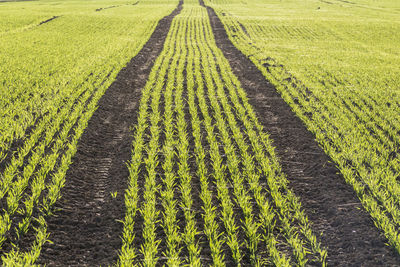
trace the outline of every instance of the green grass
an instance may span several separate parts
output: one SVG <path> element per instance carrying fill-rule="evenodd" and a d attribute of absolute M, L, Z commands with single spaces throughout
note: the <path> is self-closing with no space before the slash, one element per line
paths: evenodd
<path fill-rule="evenodd" d="M 345 1 L 333 0 L 323 1 L 309 0 L 300 2 L 296 1 L 228 1 L 210 0 L 206 2 L 214 7 L 224 24 L 233 43 L 257 65 L 268 80 L 272 81 L 285 100 L 313 133 L 320 144 L 337 165 L 347 182 L 353 186 L 365 208 L 371 215 L 378 227 L 383 230 L 390 244 L 400 253 L 399 227 L 400 223 L 400 186 L 398 180 L 398 174 L 400 169 L 399 146 L 400 69 L 396 66 L 400 65 L 400 5 L 398 1 L 389 0 L 379 1 L 363 0 Z"/>
<path fill-rule="evenodd" d="M 96 107 L 98 101 L 127 62 L 138 53 L 151 34 L 160 19 L 170 13 L 177 6 L 177 1 L 154 2 L 144 0 L 139 3 L 127 1 L 36 1 L 0 3 L 0 61 L 2 65 L 0 72 L 0 163 L 5 166 L 1 174 L 0 199 L 6 203 L 0 217 L 0 248 L 6 243 L 14 249 L 3 250 L 2 260 L 4 264 L 32 264 L 39 256 L 41 247 L 48 237 L 45 217 L 51 215 L 53 205 L 60 197 L 60 189 L 64 186 L 66 172 L 76 151 L 77 143 Z M 29 231 L 37 235 L 31 249 L 21 251 L 18 246 L 10 245 L 16 243 Z M 110 6 L 118 6 L 98 12 L 94 10 Z M 56 16 L 56 19 L 40 25 L 40 23 Z"/>

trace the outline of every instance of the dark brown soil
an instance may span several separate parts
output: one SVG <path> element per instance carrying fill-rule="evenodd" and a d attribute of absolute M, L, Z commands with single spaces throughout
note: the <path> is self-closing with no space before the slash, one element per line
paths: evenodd
<path fill-rule="evenodd" d="M 128 170 L 125 163 L 131 158 L 132 141 L 133 137 L 130 128 L 135 125 L 137 120 L 136 115 L 142 90 L 155 60 L 161 51 L 172 20 L 181 11 L 182 3 L 168 16 L 161 20 L 148 41 L 137 56 L 133 58 L 121 72 L 99 102 L 98 108 L 90 120 L 89 124 L 79 143 L 77 152 L 67 174 L 65 187 L 61 190 L 62 198 L 56 208 L 60 209 L 54 216 L 48 219 L 48 230 L 52 244 L 48 243 L 44 246 L 38 263 L 53 266 L 94 266 L 111 264 L 118 259 L 118 251 L 121 247 L 122 221 L 124 214 L 124 193 L 127 186 Z M 110 194 L 117 192 L 115 199 Z"/>
<path fill-rule="evenodd" d="M 60 17 L 61 16 L 53 16 L 53 17 L 48 19 L 41 22 L 36 26 L 38 26 L 42 25 L 56 19 Z"/>
<path fill-rule="evenodd" d="M 319 146 L 312 134 L 284 101 L 274 87 L 265 78 L 255 65 L 234 46 L 228 38 L 222 23 L 211 8 L 207 8 L 217 45 L 229 61 L 234 73 L 238 77 L 247 93 L 249 99 L 265 129 L 270 135 L 282 164 L 282 169 L 289 179 L 291 188 L 300 199 L 304 209 L 313 225 L 314 232 L 322 235 L 320 239 L 323 246 L 328 248 L 328 257 L 327 262 L 329 266 L 400 266 L 400 258 L 392 248 L 386 245 L 387 241 L 382 232 L 377 229 L 368 213 L 363 209 L 358 198 L 350 185 L 346 184 L 344 179 L 330 159 Z"/>
<path fill-rule="evenodd" d="M 115 5 L 106 7 L 102 8 L 99 8 L 95 10 L 97 12 L 108 9 L 119 7 L 123 6 L 121 5 Z M 140 2 L 138 1 L 136 2 L 131 4 L 127 4 L 124 6 L 129 5 L 133 5 L 133 6 L 138 4 Z"/>
<path fill-rule="evenodd" d="M 119 5 L 115 6 L 110 6 L 102 8 L 99 8 L 94 11 L 98 12 L 104 10 L 114 8 L 119 7 L 122 5 Z"/>

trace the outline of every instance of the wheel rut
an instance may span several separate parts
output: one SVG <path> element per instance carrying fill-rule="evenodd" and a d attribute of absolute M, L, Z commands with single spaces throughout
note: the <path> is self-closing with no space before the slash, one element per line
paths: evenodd
<path fill-rule="evenodd" d="M 345 183 L 344 179 L 330 159 L 318 145 L 313 135 L 295 114 L 273 86 L 266 79 L 253 63 L 233 45 L 229 39 L 222 23 L 212 8 L 207 7 L 211 24 L 217 45 L 229 61 L 233 72 L 239 79 L 248 96 L 250 104 L 254 107 L 260 121 L 272 139 L 283 170 L 290 182 L 289 186 L 294 192 L 298 196 L 315 232 L 321 235 L 320 240 L 323 246 L 328 248 L 327 264 L 331 266 L 398 266 L 400 258 L 391 247 L 386 245 L 387 241 L 383 234 L 375 226 L 370 216 L 362 207 L 360 202 L 351 186 Z M 200 0 L 200 5 L 205 6 L 202 0 Z"/>
<path fill-rule="evenodd" d="M 128 170 L 125 164 L 131 157 L 131 149 L 133 138 L 131 127 L 135 125 L 137 121 L 136 115 L 142 90 L 155 61 L 162 49 L 173 18 L 181 11 L 182 5 L 182 0 L 176 9 L 169 15 L 160 20 L 150 38 L 138 54 L 120 72 L 115 80 L 98 103 L 98 108 L 90 120 L 87 128 L 82 136 L 72 163 L 67 173 L 66 183 L 61 192 L 62 198 L 56 205 L 55 214 L 48 219 L 48 230 L 52 243 L 48 243 L 44 246 L 38 263 L 53 266 L 89 266 L 110 265 L 118 259 L 118 251 L 121 247 L 122 221 L 125 212 L 124 199 L 124 193 L 127 186 Z"/>
<path fill-rule="evenodd" d="M 40 26 L 46 23 L 51 22 L 51 21 L 56 19 L 60 17 L 61 16 L 53 16 L 53 17 L 43 21 L 38 24 L 37 26 Z"/>

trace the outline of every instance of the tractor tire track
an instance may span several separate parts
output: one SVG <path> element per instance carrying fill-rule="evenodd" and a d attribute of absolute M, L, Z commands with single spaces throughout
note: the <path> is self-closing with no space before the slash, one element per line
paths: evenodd
<path fill-rule="evenodd" d="M 67 173 L 65 188 L 61 190 L 62 198 L 56 206 L 56 211 L 53 217 L 48 218 L 48 230 L 52 243 L 48 243 L 44 246 L 38 263 L 53 266 L 64 266 L 69 265 L 90 266 L 107 265 L 116 261 L 121 244 L 122 225 L 120 221 L 124 216 L 125 209 L 124 202 L 124 193 L 127 186 L 128 170 L 125 164 L 131 157 L 131 149 L 133 137 L 130 128 L 136 124 L 136 113 L 141 95 L 141 90 L 144 86 L 155 60 L 161 51 L 172 20 L 180 11 L 182 7 L 181 1 L 177 8 L 168 16 L 160 20 L 150 38 L 141 50 L 118 75 L 116 79 L 100 100 L 96 111 L 90 120 L 88 126 L 79 143 L 77 152 Z"/>
<path fill-rule="evenodd" d="M 248 96 L 250 104 L 254 107 L 258 117 L 273 141 L 278 156 L 281 160 L 282 169 L 290 182 L 289 186 L 300 199 L 303 207 L 316 232 L 321 234 L 320 240 L 323 246 L 328 248 L 327 266 L 398 266 L 400 259 L 393 249 L 386 245 L 387 241 L 383 234 L 375 226 L 369 214 L 365 211 L 351 186 L 345 183 L 345 180 L 331 160 L 318 145 L 313 135 L 291 109 L 276 90 L 273 85 L 269 83 L 253 63 L 233 45 L 229 39 L 222 23 L 212 8 L 207 8 L 217 45 L 229 61 L 234 73 L 239 79 Z M 205 6 L 202 0 L 200 0 L 201 5 Z"/>
<path fill-rule="evenodd" d="M 46 20 L 40 22 L 37 26 L 41 26 L 42 25 L 58 18 L 62 16 L 54 16 Z"/>

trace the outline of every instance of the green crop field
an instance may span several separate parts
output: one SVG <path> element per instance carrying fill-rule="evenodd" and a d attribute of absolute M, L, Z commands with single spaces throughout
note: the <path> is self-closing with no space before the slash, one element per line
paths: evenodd
<path fill-rule="evenodd" d="M 186 5 L 173 22 L 164 49 L 154 67 L 142 95 L 138 124 L 135 130 L 134 152 L 130 166 L 130 186 L 126 199 L 127 213 L 124 223 L 124 232 L 121 263 L 135 259 L 135 252 L 143 254 L 144 262 L 149 265 L 156 265 L 158 243 L 155 224 L 159 220 L 166 235 L 167 245 L 164 255 L 168 258 L 167 265 L 200 265 L 200 248 L 195 238 L 199 231 L 194 220 L 191 183 L 193 174 L 199 179 L 204 223 L 204 242 L 208 240 L 214 265 L 224 265 L 224 242 L 228 246 L 235 264 L 241 264 L 245 249 L 250 253 L 250 260 L 253 265 L 265 264 L 264 260 L 270 259 L 272 265 L 287 266 L 291 260 L 277 248 L 277 242 L 290 248 L 289 255 L 300 265 L 304 265 L 310 252 L 317 261 L 323 261 L 326 253 L 320 246 L 309 227 L 307 218 L 302 212 L 298 200 L 286 186 L 287 181 L 280 171 L 280 167 L 270 143 L 247 100 L 244 92 L 214 42 L 205 7 Z M 132 230 L 135 216 L 138 211 L 144 220 L 142 238 L 143 242 L 138 251 L 133 245 L 135 235 Z M 184 211 L 185 229 L 179 229 L 177 214 L 180 206 Z M 145 171 L 144 189 L 138 188 L 139 171 L 143 162 Z M 189 256 L 187 262 L 183 262 L 178 258 L 183 245 L 187 248 Z M 161 183 L 157 182 L 157 166 L 162 167 L 164 176 Z M 189 136 L 193 137 L 195 145 L 193 155 L 189 154 Z M 160 96 L 164 95 L 164 114 L 160 113 Z M 213 198 L 220 204 L 220 216 L 216 214 Z M 188 162 L 191 156 L 196 160 L 195 168 L 191 169 Z M 235 205 L 243 216 L 241 222 L 234 213 Z M 144 202 L 140 207 L 137 203 L 139 193 L 143 194 Z M 165 141 L 160 146 L 160 135 L 163 128 L 165 133 Z M 205 159 L 211 160 L 212 170 L 208 171 Z M 253 204 L 259 212 L 258 217 L 253 216 Z M 185 69 L 187 77 L 187 87 L 183 87 Z M 185 120 L 185 107 L 190 116 L 190 121 Z M 263 250 L 258 245 L 262 239 L 266 243 Z M 162 203 L 162 212 L 156 208 L 158 201 Z M 266 183 L 269 188 L 261 188 L 260 183 Z M 156 190 L 161 190 L 159 199 L 156 195 Z M 146 128 L 150 128 L 150 134 L 145 135 Z M 234 192 L 230 199 L 229 187 Z M 221 155 L 226 155 L 226 165 Z M 177 167 L 174 161 L 175 156 L 178 160 Z M 216 188 L 211 192 L 212 182 Z M 239 237 L 239 233 L 244 233 L 243 239 Z M 147 156 L 143 156 L 143 151 L 147 151 Z M 187 130 L 191 123 L 191 131 Z"/>
<path fill-rule="evenodd" d="M 78 141 L 96 107 L 98 101 L 119 71 L 131 57 L 135 56 L 149 37 L 158 21 L 164 16 L 170 13 L 174 7 L 174 2 L 157 3 L 157 9 L 152 2 L 133 5 L 126 1 L 117 2 L 122 6 L 102 12 L 94 11 L 98 8 L 116 5 L 114 1 L 93 2 L 89 4 L 77 1 L 42 1 L 30 2 L 0 3 L 0 60 L 1 64 L 0 75 L 0 162 L 6 166 L 2 168 L 0 192 L 3 208 L 0 219 L 0 246 L 4 247 L 4 243 L 14 244 L 34 226 L 36 237 L 30 250 L 19 253 L 18 247 L 4 251 L 3 258 L 4 263 L 11 262 L 19 258 L 28 263 L 34 262 L 39 255 L 42 245 L 48 236 L 44 217 L 52 213 L 52 207 L 60 196 L 60 190 L 63 186 L 67 169 L 76 150 Z M 47 23 L 39 23 L 58 16 Z"/>
<path fill-rule="evenodd" d="M 395 0 L 206 0 L 159 0 L 87 0 L 0 1 L 0 255 L 3 266 L 137 266 L 330 266 L 394 266 L 400 264 L 400 2 Z M 140 91 L 139 97 L 126 97 Z M 326 194 L 330 199 L 313 197 Z"/>
<path fill-rule="evenodd" d="M 268 79 L 274 83 L 284 99 L 315 135 L 319 143 L 335 162 L 348 183 L 352 185 L 366 210 L 371 214 L 377 226 L 383 230 L 391 245 L 400 253 L 400 189 L 398 180 L 400 168 L 399 146 L 400 120 L 400 68 L 395 66 L 400 66 L 400 9 L 397 1 L 301 1 L 253 1 L 246 4 L 210 0 L 224 23 L 231 39 L 258 67 Z"/>

